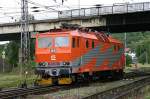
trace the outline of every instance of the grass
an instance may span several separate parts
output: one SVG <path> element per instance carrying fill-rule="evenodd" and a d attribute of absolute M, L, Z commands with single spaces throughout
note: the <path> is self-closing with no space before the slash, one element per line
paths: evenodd
<path fill-rule="evenodd" d="M 138 63 L 137 66 L 137 68 L 136 68 L 134 64 L 129 65 L 131 66 L 126 66 L 124 71 L 126 72 L 130 72 L 130 70 L 135 69 L 138 69 L 145 72 L 150 72 L 150 64 L 143 64 L 145 65 L 141 64 Z"/>
<path fill-rule="evenodd" d="M 14 87 L 18 87 L 20 83 L 21 84 L 24 80 L 25 82 L 25 78 L 26 80 L 28 84 L 32 84 L 34 80 L 35 76 L 36 75 L 33 75 L 27 76 L 27 80 L 25 77 L 26 76 L 20 76 L 19 74 L 15 74 L 10 73 L 6 74 L 0 74 L 0 88 L 7 88 Z"/>
<path fill-rule="evenodd" d="M 150 99 L 150 96 L 146 96 L 148 97 L 145 97 L 145 99 Z"/>
<path fill-rule="evenodd" d="M 145 99 L 150 99 L 150 91 L 149 93 L 150 89 L 150 84 L 149 86 L 145 88 L 146 92 L 144 98 Z"/>

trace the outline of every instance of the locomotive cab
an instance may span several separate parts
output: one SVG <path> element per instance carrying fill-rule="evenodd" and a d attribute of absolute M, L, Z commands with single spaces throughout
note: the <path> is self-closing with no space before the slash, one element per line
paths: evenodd
<path fill-rule="evenodd" d="M 37 64 L 36 72 L 37 74 L 42 76 L 42 78 L 46 78 L 43 80 L 39 82 L 48 84 L 55 83 L 62 83 L 67 84 L 67 83 L 63 81 L 65 80 L 61 78 L 68 76 L 71 72 L 71 64 L 69 58 L 70 60 L 71 48 L 71 35 L 70 37 L 69 33 L 44 33 L 42 34 L 37 34 L 36 39 L 36 48 L 35 53 L 36 57 L 35 61 L 39 64 Z M 67 77 L 67 82 L 68 80 L 70 84 L 70 79 L 69 81 Z M 45 79 L 46 79 L 50 80 L 47 82 Z M 57 79 L 55 78 L 60 78 L 62 79 Z"/>

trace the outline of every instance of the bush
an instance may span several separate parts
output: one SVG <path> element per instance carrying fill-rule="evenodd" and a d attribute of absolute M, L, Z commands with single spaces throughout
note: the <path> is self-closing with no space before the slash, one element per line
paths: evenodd
<path fill-rule="evenodd" d="M 130 66 L 131 62 L 132 64 L 132 60 L 131 56 L 127 55 L 126 56 L 126 66 Z"/>

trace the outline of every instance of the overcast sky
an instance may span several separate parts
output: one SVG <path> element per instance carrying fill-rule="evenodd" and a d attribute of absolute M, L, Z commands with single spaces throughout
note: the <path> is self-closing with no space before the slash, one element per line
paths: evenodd
<path fill-rule="evenodd" d="M 36 19 L 46 19 L 51 18 L 55 16 L 55 13 L 52 13 L 53 10 L 48 10 L 44 7 L 48 7 L 47 6 L 59 11 L 62 10 L 66 10 L 78 8 L 80 4 L 80 8 L 89 7 L 90 7 L 97 4 L 110 5 L 112 5 L 114 3 L 123 3 L 127 2 L 131 3 L 142 2 L 150 2 L 150 0 L 64 0 L 64 4 L 62 6 L 62 0 L 28 0 L 29 2 L 29 14 L 30 14 L 34 15 Z M 21 5 L 20 1 L 22 0 L 0 0 L 0 24 L 5 23 L 11 23 L 19 20 L 20 16 L 20 9 Z M 35 10 L 40 10 L 40 12 L 32 12 Z M 34 7 L 40 7 L 36 9 L 31 8 Z M 4 43 L 6 42 L 0 42 L 0 44 Z"/>
<path fill-rule="evenodd" d="M 62 0 L 28 0 L 29 2 L 29 13 L 35 16 L 36 19 L 44 19 L 51 18 L 57 15 L 54 14 L 56 13 L 51 14 L 49 13 L 53 10 L 49 10 L 45 9 L 45 6 L 52 6 L 51 8 L 55 9 L 56 10 L 67 10 L 77 8 L 79 8 L 79 3 L 80 5 L 80 8 L 87 7 L 89 7 L 97 4 L 110 5 L 114 3 L 123 3 L 128 2 L 132 3 L 139 2 L 150 2 L 150 0 L 68 0 L 64 0 L 64 4 L 63 5 L 61 4 Z M 20 8 L 21 4 L 20 1 L 22 0 L 0 0 L 0 23 L 6 23 L 18 21 L 20 17 L 20 10 L 21 12 Z M 35 9 L 30 8 L 32 7 L 36 7 L 34 6 L 39 7 L 39 8 L 35 10 L 41 10 L 39 11 L 41 12 L 31 12 L 34 11 Z M 78 2 L 80 1 L 80 3 Z"/>

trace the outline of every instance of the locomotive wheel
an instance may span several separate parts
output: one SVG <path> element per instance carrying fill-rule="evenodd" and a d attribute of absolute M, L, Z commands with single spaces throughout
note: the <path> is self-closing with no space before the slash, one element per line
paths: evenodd
<path fill-rule="evenodd" d="M 112 71 L 111 74 L 113 80 L 119 80 L 123 79 L 124 75 L 123 70 L 118 70 L 120 71 Z"/>
<path fill-rule="evenodd" d="M 72 83 L 73 84 L 75 84 L 77 80 L 75 75 L 71 75 Z"/>
<path fill-rule="evenodd" d="M 124 78 L 124 74 L 123 70 L 120 70 L 119 73 L 120 77 L 119 75 L 119 79 L 123 79 Z"/>

